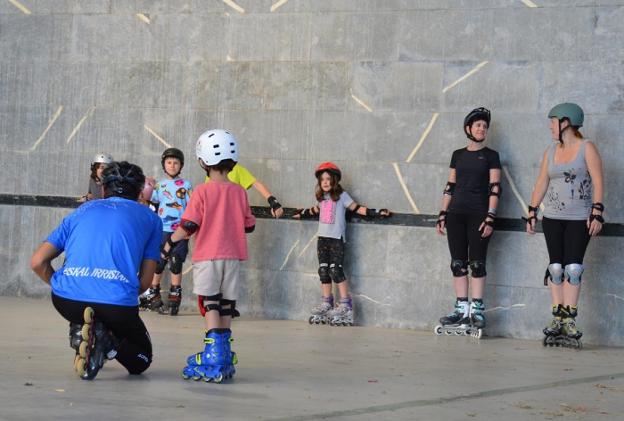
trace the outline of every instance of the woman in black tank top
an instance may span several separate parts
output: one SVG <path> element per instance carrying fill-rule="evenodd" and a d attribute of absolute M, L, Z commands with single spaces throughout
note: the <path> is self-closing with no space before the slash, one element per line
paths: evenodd
<path fill-rule="evenodd" d="M 497 152 L 484 146 L 491 119 L 489 109 L 477 108 L 469 113 L 464 120 L 464 130 L 468 140 L 467 147 L 454 151 L 451 160 L 449 177 L 444 193 L 441 208 L 436 226 L 439 234 L 444 235 L 446 229 L 451 259 L 451 270 L 453 275 L 456 300 L 454 312 L 440 319 L 442 326 L 436 327 L 436 333 L 451 332 L 463 334 L 469 333 L 479 335 L 485 324 L 483 297 L 486 275 L 486 260 L 487 248 L 492 232 L 501 190 L 500 181 L 500 160 Z M 468 302 L 469 288 L 473 302 Z M 471 278 L 469 282 L 468 271 L 470 266 Z"/>

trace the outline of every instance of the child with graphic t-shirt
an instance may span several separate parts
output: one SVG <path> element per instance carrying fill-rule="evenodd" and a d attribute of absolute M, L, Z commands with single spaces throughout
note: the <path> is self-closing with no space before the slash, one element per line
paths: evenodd
<path fill-rule="evenodd" d="M 184 155 L 182 151 L 176 148 L 168 148 L 162 153 L 161 164 L 165 173 L 165 178 L 159 181 L 152 193 L 150 202 L 158 205 L 158 216 L 162 219 L 163 227 L 162 244 L 164 244 L 178 227 L 180 223 L 181 217 L 189 202 L 192 186 L 190 181 L 184 179 L 179 176 L 184 165 Z M 160 281 L 168 261 L 161 259 L 158 263 L 151 287 L 141 298 L 141 307 L 157 310 L 162 314 L 177 315 L 182 297 L 182 267 L 188 253 L 188 239 L 178 243 L 172 253 L 169 266 L 171 277 L 171 282 L 167 308 L 163 303 L 160 292 Z"/>
<path fill-rule="evenodd" d="M 352 299 L 350 295 L 343 268 L 344 247 L 346 226 L 346 211 L 350 210 L 362 216 L 381 218 L 388 217 L 391 213 L 386 209 L 370 209 L 356 203 L 342 187 L 339 183 L 341 178 L 341 172 L 337 165 L 330 162 L 324 162 L 317 167 L 315 175 L 318 181 L 315 193 L 319 205 L 306 209 L 298 209 L 292 218 L 299 219 L 319 219 L 318 241 L 317 248 L 322 295 L 322 302 L 311 310 L 310 324 L 353 325 Z M 340 296 L 340 304 L 334 309 L 334 298 L 332 294 L 332 281 L 337 285 Z"/>
<path fill-rule="evenodd" d="M 183 216 L 179 227 L 162 247 L 162 256 L 168 259 L 179 242 L 188 239 L 191 235 L 196 234 L 195 246 L 192 257 L 193 263 L 193 292 L 198 295 L 198 304 L 205 323 L 205 350 L 189 356 L 182 374 L 183 378 L 219 382 L 234 375 L 236 358 L 230 347 L 232 318 L 239 315 L 235 308 L 238 292 L 240 261 L 247 259 L 247 246 L 245 234 L 254 231 L 255 219 L 252 215 L 245 190 L 240 186 L 229 181 L 227 176 L 238 160 L 237 143 L 233 135 L 223 130 L 210 130 L 201 135 L 197 142 L 196 151 L 200 164 L 211 180 L 197 187 Z"/>

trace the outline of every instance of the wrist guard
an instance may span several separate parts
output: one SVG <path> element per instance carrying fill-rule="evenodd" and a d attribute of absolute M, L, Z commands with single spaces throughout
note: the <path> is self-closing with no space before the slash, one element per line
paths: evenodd
<path fill-rule="evenodd" d="M 436 222 L 436 226 L 441 226 L 442 222 L 444 222 L 446 218 L 446 216 L 448 212 L 444 210 L 442 210 L 439 212 L 438 219 Z"/>
<path fill-rule="evenodd" d="M 367 208 L 366 212 L 366 216 L 368 217 L 377 218 L 383 218 L 386 216 L 381 213 L 388 213 L 388 210 L 384 208 L 378 209 L 371 208 Z"/>
<path fill-rule="evenodd" d="M 314 219 L 318 218 L 318 214 L 315 210 L 313 206 L 312 208 L 300 208 L 295 211 L 295 215 L 300 215 L 301 220 L 302 219 Z"/>
<path fill-rule="evenodd" d="M 596 210 L 602 213 L 602 211 L 603 213 L 605 208 L 604 205 L 600 202 L 595 202 L 594 204 L 593 202 L 591 208 Z"/>
<path fill-rule="evenodd" d="M 273 211 L 281 208 L 282 206 L 275 197 L 276 196 L 271 196 L 267 199 L 269 205 Z"/>
<path fill-rule="evenodd" d="M 172 255 L 173 251 L 173 250 L 178 242 L 173 242 L 170 235 L 166 242 L 161 245 L 161 256 L 166 260 L 170 259 Z M 167 251 L 166 248 L 167 245 L 169 245 L 169 249 Z"/>
<path fill-rule="evenodd" d="M 604 224 L 604 217 L 603 219 L 602 215 L 596 214 L 591 214 L 589 218 L 590 223 L 596 220 L 602 224 Z"/>

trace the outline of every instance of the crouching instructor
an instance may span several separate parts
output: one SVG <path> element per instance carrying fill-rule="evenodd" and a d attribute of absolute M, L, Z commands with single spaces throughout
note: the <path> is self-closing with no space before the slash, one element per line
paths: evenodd
<path fill-rule="evenodd" d="M 159 256 L 162 223 L 155 213 L 137 202 L 146 179 L 140 167 L 127 162 L 112 162 L 103 173 L 104 199 L 87 202 L 63 219 L 61 223 L 36 250 L 31 259 L 32 270 L 52 288 L 52 302 L 57 311 L 70 322 L 70 346 L 75 349 L 74 366 L 79 376 L 84 379 L 94 379 L 106 359 L 115 359 L 127 369 L 130 374 L 140 374 L 148 368 L 152 359 L 152 348 L 149 334 L 138 313 L 138 294 L 149 288 Z M 55 270 L 51 262 L 64 251 L 66 257 L 63 266 Z"/>

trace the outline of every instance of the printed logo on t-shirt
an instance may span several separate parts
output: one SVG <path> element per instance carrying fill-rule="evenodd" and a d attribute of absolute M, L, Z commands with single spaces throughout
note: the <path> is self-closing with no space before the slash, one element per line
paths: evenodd
<path fill-rule="evenodd" d="M 63 269 L 63 275 L 67 276 L 80 277 L 88 277 L 109 280 L 114 280 L 123 282 L 128 283 L 129 281 L 122 273 L 117 270 L 97 268 L 81 267 L 67 267 Z"/>

